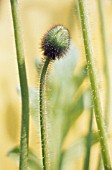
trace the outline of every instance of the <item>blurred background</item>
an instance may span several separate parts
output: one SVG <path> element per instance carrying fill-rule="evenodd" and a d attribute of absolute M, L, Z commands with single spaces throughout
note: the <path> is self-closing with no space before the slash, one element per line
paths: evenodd
<path fill-rule="evenodd" d="M 38 74 L 36 70 L 35 64 L 35 60 L 41 58 L 42 54 L 40 49 L 40 45 L 41 39 L 43 35 L 48 29 L 57 24 L 62 24 L 70 30 L 71 38 L 76 51 L 75 56 L 77 59 L 73 61 L 78 61 L 74 64 L 76 64 L 77 70 L 80 70 L 85 63 L 85 58 L 83 45 L 83 41 L 81 32 L 77 6 L 77 1 L 75 0 L 33 0 L 19 0 L 20 8 L 20 12 L 22 27 L 24 46 L 25 52 L 25 56 L 29 87 L 38 88 Z M 17 90 L 17 86 L 19 83 L 18 71 L 16 57 L 15 45 L 14 38 L 11 12 L 10 5 L 10 1 L 6 0 L 0 0 L 0 170 L 17 170 L 18 166 L 15 161 L 7 156 L 7 153 L 15 146 L 19 145 L 20 130 L 21 112 L 21 105 L 20 100 L 18 96 Z M 88 16 L 90 25 L 90 29 L 94 54 L 95 58 L 95 62 L 97 70 L 97 76 L 99 84 L 102 106 L 106 105 L 105 104 L 105 95 L 106 91 L 105 82 L 105 78 L 103 68 L 103 56 L 101 40 L 100 21 L 98 10 L 98 5 L 97 0 L 86 0 L 87 4 Z M 104 9 L 107 44 L 109 70 L 110 72 L 110 84 L 111 86 L 112 56 L 112 0 L 104 0 Z M 88 114 L 82 114 L 78 119 L 73 128 L 69 132 L 68 136 L 65 143 L 65 148 L 72 145 L 74 139 L 78 139 L 78 137 L 82 136 L 88 132 L 89 120 Z M 40 148 L 40 143 L 38 139 L 39 133 L 37 133 L 36 127 L 31 118 L 30 125 L 30 144 L 31 148 L 35 151 L 39 146 Z M 95 170 L 97 165 L 100 148 L 97 142 L 91 149 L 90 166 L 90 170 Z M 75 161 L 69 170 L 76 169 L 83 170 L 84 154 L 80 154 L 80 155 Z M 110 142 L 112 142 L 111 138 L 112 130 L 112 116 L 110 113 L 110 121 L 109 128 Z M 87 87 L 89 87 L 89 81 L 85 80 L 82 87 L 82 91 Z M 93 119 L 93 128 L 96 129 L 96 123 Z M 111 156 L 112 154 L 112 148 L 110 144 Z M 69 91 L 69 85 L 68 88 Z"/>

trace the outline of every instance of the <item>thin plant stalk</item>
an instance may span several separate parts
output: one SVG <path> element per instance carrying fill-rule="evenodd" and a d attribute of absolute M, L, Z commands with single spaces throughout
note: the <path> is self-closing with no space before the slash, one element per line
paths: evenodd
<path fill-rule="evenodd" d="M 98 129 L 100 138 L 100 142 L 101 146 L 102 154 L 105 170 L 111 170 L 111 165 L 109 152 L 108 145 L 107 136 L 105 132 L 104 123 L 102 116 L 102 111 L 100 97 L 99 98 L 98 84 L 96 76 L 96 72 L 94 60 L 93 55 L 91 42 L 90 38 L 89 27 L 88 22 L 86 9 L 85 5 L 85 1 L 83 0 L 78 0 L 79 11 L 80 15 L 81 24 L 83 37 L 84 42 L 85 52 L 87 63 L 88 71 L 91 85 L 92 101 L 93 99 L 94 109 L 95 115 Z"/>
<path fill-rule="evenodd" d="M 87 150 L 86 151 L 86 155 L 84 164 L 84 168 L 82 169 L 86 170 L 89 170 L 90 158 L 91 144 L 92 135 L 92 131 L 93 117 L 93 109 L 92 107 L 90 114 L 90 119 L 89 123 L 90 121 L 89 126 L 89 130 L 87 138 L 86 145 Z"/>
<path fill-rule="evenodd" d="M 45 93 L 44 95 L 45 85 L 45 78 L 48 66 L 51 60 L 48 58 L 47 57 L 43 67 L 40 79 L 40 123 L 41 137 L 42 153 L 42 158 L 43 170 L 50 170 L 49 162 L 48 149 L 48 144 L 47 129 L 47 123 L 46 114 L 44 106 L 45 104 L 44 97 Z"/>
<path fill-rule="evenodd" d="M 105 118 L 106 128 L 108 129 L 109 120 L 110 110 L 110 84 L 109 71 L 108 62 L 107 58 L 108 58 L 107 52 L 106 33 L 105 29 L 104 16 L 103 4 L 102 0 L 98 0 L 98 7 L 100 22 L 101 37 L 102 43 L 103 56 L 104 62 L 104 70 L 106 85 L 106 89 L 105 104 Z M 98 169 L 100 169 L 101 165 L 100 166 L 101 162 L 101 154 L 99 157 Z"/>
<path fill-rule="evenodd" d="M 22 39 L 21 28 L 19 16 L 18 1 L 16 0 L 10 0 L 12 14 L 13 22 L 14 31 L 15 41 L 17 57 L 18 69 L 19 73 L 20 85 L 21 91 L 22 109 L 22 114 L 21 127 L 21 131 L 20 148 L 20 158 L 19 169 L 22 170 L 27 170 L 28 168 L 28 154 L 29 136 L 29 97 L 28 88 L 26 72 L 24 56 L 24 53 Z"/>
<path fill-rule="evenodd" d="M 103 53 L 104 65 L 104 69 L 106 84 L 106 99 L 105 114 L 105 118 L 106 126 L 108 126 L 110 113 L 110 82 L 109 73 L 108 60 L 107 47 L 106 43 L 107 45 L 106 38 L 106 33 L 105 29 L 104 16 L 103 6 L 102 2 L 103 2 L 102 0 L 98 0 L 99 15 L 100 21 L 100 28 L 101 32 L 102 46 Z"/>

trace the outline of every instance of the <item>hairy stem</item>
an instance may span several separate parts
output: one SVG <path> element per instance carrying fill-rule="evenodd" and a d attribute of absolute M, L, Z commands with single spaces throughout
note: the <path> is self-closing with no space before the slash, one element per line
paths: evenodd
<path fill-rule="evenodd" d="M 45 64 L 44 64 L 41 75 L 40 80 L 40 121 L 41 137 L 42 153 L 42 160 L 43 166 L 43 170 L 50 170 L 49 160 L 48 151 L 48 144 L 47 129 L 47 120 L 45 108 L 44 104 L 45 104 L 44 98 L 45 94 L 44 95 L 45 85 L 45 78 L 48 66 L 51 60 L 48 58 L 46 58 Z"/>
<path fill-rule="evenodd" d="M 84 0 L 78 0 L 78 1 L 80 16 L 82 31 L 84 42 L 85 51 L 87 63 L 88 70 L 91 86 L 92 99 L 93 99 L 94 108 L 96 119 L 97 124 L 99 132 L 100 140 L 101 147 L 103 160 L 105 169 L 107 170 L 111 170 L 111 165 L 109 153 L 107 141 L 107 138 L 104 127 L 104 122 L 102 116 L 102 110 L 100 100 L 98 88 L 98 85 L 96 77 L 96 73 L 94 61 L 93 56 L 91 43 L 89 31 L 89 27 L 87 17 L 87 13 L 86 13 Z"/>
<path fill-rule="evenodd" d="M 24 57 L 24 53 L 22 41 L 21 28 L 19 16 L 18 5 L 18 1 L 16 0 L 10 0 L 12 14 L 13 22 L 14 31 L 15 39 L 16 50 L 17 56 L 17 60 L 19 73 L 20 85 L 21 91 L 22 109 L 22 114 L 21 127 L 21 131 L 20 148 L 20 160 L 19 169 L 22 170 L 27 170 L 28 168 L 28 153 L 29 135 L 29 98 L 28 89 L 26 73 L 25 62 Z"/>

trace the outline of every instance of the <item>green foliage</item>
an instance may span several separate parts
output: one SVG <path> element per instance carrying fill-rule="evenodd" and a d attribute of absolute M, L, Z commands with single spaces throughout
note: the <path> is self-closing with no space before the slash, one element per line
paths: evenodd
<path fill-rule="evenodd" d="M 49 75 L 47 81 L 47 88 L 48 86 L 47 94 L 48 98 L 47 99 L 48 103 L 47 101 L 48 122 L 50 122 L 51 130 L 50 128 L 49 137 L 51 142 L 48 141 L 50 150 L 52 151 L 53 149 L 53 156 L 50 158 L 52 163 L 52 165 L 56 170 L 60 163 L 59 157 L 63 163 L 64 155 L 62 156 L 63 151 L 62 148 L 63 144 L 66 139 L 66 137 L 70 130 L 75 124 L 75 123 L 79 117 L 80 117 L 84 110 L 84 96 L 86 95 L 86 91 L 80 91 L 81 84 L 82 84 L 87 77 L 87 71 L 86 66 L 82 67 L 78 72 L 78 76 L 77 73 L 76 68 L 78 57 L 78 52 L 74 46 L 73 44 L 72 44 L 69 52 L 65 58 L 53 64 L 53 68 L 54 69 L 50 70 Z M 39 118 L 39 114 L 38 112 L 39 108 L 38 103 L 38 97 L 39 93 L 38 89 L 32 88 L 29 89 L 30 107 L 30 113 L 33 120 L 38 130 L 39 127 L 38 122 Z M 39 66 L 40 62 L 35 62 L 39 64 L 36 65 L 39 72 Z M 18 93 L 20 94 L 20 88 L 17 88 Z M 53 166 L 54 162 L 55 160 L 55 166 Z"/>
<path fill-rule="evenodd" d="M 41 170 L 42 170 L 39 160 L 35 154 L 30 150 L 29 151 L 29 155 L 28 164 L 29 170 L 38 170 L 36 169 Z M 8 152 L 7 156 L 15 160 L 16 162 L 17 160 L 17 164 L 19 162 L 19 158 L 20 154 L 19 152 L 20 148 L 18 147 L 19 146 L 15 147 L 11 150 Z"/>
<path fill-rule="evenodd" d="M 70 131 L 74 126 L 77 122 L 78 118 L 82 115 L 86 108 L 90 113 L 90 107 L 91 103 L 90 100 L 90 96 L 88 96 L 89 91 L 88 88 L 82 91 L 81 87 L 87 77 L 87 67 L 83 66 L 79 69 L 77 64 L 79 59 L 78 52 L 72 43 L 69 52 L 65 58 L 59 61 L 53 62 L 53 68 L 49 71 L 49 75 L 47 79 L 47 90 L 46 94 L 47 98 L 46 97 L 48 117 L 47 122 L 50 122 L 50 131 L 48 128 L 48 135 L 49 139 L 48 140 L 51 165 L 52 169 L 55 170 L 59 169 L 60 170 L 66 170 L 65 166 L 67 167 L 76 160 L 82 155 L 86 152 L 87 145 L 88 135 L 82 136 L 74 141 L 73 145 L 63 150 L 63 146 Z M 39 94 L 39 90 L 33 87 L 29 87 L 30 109 L 30 114 L 33 121 L 39 133 L 39 106 L 38 102 Z M 36 154 L 35 150 L 35 154 L 29 151 L 29 162 L 28 160 L 29 167 L 35 170 L 34 168 L 42 169 L 42 165 L 40 165 L 40 162 L 36 156 L 30 156 Z M 17 159 L 19 156 L 19 149 L 18 147 L 10 151 L 8 155 L 13 159 Z M 94 133 L 91 132 L 91 146 L 98 142 L 99 142 L 98 133 L 94 132 Z M 41 62 L 36 61 L 37 65 L 36 64 L 38 73 L 40 68 Z M 18 86 L 17 90 L 20 96 L 20 89 Z M 87 103 L 85 107 L 85 98 Z M 52 153 L 53 150 L 53 155 Z"/>

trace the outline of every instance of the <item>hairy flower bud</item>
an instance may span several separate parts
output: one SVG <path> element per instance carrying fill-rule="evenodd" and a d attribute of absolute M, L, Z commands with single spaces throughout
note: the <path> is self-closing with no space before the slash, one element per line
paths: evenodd
<path fill-rule="evenodd" d="M 70 38 L 69 31 L 67 29 L 60 25 L 58 25 L 53 27 L 44 35 L 44 36 L 42 40 L 42 42 L 41 47 L 45 56 L 53 60 L 55 60 L 56 58 L 60 59 L 59 58 L 63 57 L 63 56 L 67 51 L 69 47 L 70 43 Z"/>

